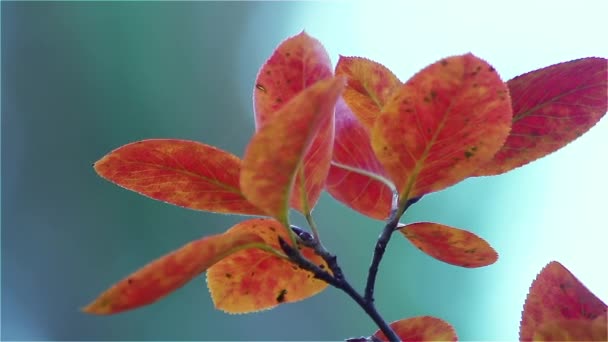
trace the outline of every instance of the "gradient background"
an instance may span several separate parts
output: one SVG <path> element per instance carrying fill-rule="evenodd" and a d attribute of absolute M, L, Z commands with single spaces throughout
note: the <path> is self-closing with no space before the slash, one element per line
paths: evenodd
<path fill-rule="evenodd" d="M 387 65 L 404 81 L 424 66 L 446 56 L 471 51 L 493 64 L 505 80 L 524 72 L 555 63 L 587 56 L 608 56 L 605 20 L 608 2 L 600 1 L 471 1 L 368 3 L 327 2 L 287 3 L 188 2 L 68 3 L 2 2 L 2 336 L 3 340 L 336 340 L 373 333 L 377 328 L 349 298 L 332 288 L 306 301 L 255 314 L 230 316 L 214 309 L 202 276 L 155 305 L 111 317 L 88 316 L 77 311 L 101 291 L 149 261 L 193 239 L 223 231 L 243 218 L 190 211 L 148 199 L 113 185 L 96 176 L 90 164 L 118 146 L 144 138 L 167 137 L 199 140 L 241 155 L 253 128 L 251 94 L 256 72 L 278 43 L 304 29 L 325 44 L 335 64 L 339 54 L 365 56 Z M 529 286 L 538 271 L 550 260 L 560 260 L 603 300 L 608 300 L 608 279 L 601 258 L 606 256 L 606 217 L 608 124 L 604 118 L 590 133 L 553 155 L 499 177 L 470 179 L 450 189 L 426 197 L 409 211 L 405 221 L 430 220 L 468 229 L 487 239 L 502 254 L 497 264 L 481 269 L 462 269 L 441 263 L 419 252 L 398 235 L 393 239 L 381 268 L 376 296 L 378 308 L 388 321 L 424 314 L 439 316 L 455 326 L 462 340 L 516 340 L 520 313 Z M 355 287 L 362 288 L 373 244 L 382 224 L 360 216 L 324 195 L 315 211 L 325 244 L 336 254 Z"/>

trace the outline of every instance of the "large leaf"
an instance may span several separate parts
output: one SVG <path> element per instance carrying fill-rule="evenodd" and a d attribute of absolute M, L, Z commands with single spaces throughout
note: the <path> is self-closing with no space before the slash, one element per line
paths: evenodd
<path fill-rule="evenodd" d="M 264 213 L 247 200 L 240 191 L 239 176 L 242 161 L 237 157 L 215 147 L 192 141 L 171 139 L 154 139 L 136 142 L 123 146 L 111 152 L 94 164 L 94 168 L 100 176 L 125 188 L 157 200 L 192 209 L 224 213 L 259 215 Z"/>
<path fill-rule="evenodd" d="M 368 173 L 380 177 L 387 178 L 386 173 L 373 152 L 368 132 L 358 121 L 346 105 L 343 100 L 338 100 L 335 115 L 336 119 L 334 147 L 332 160 L 334 163 L 330 168 L 326 183 L 326 189 L 334 198 L 360 213 L 376 219 L 383 220 L 388 217 L 391 205 L 392 195 L 392 190 L 384 183 L 375 178 L 369 176 Z M 347 165 L 349 169 L 344 168 L 338 165 Z"/>
<path fill-rule="evenodd" d="M 372 133 L 372 145 L 376 154 L 400 192 L 402 203 L 409 199 L 448 187 L 470 176 L 482 165 L 488 162 L 504 143 L 511 126 L 511 105 L 507 88 L 494 69 L 487 63 L 471 54 L 449 57 L 427 67 L 406 82 L 386 104 L 376 121 Z"/>
<path fill-rule="evenodd" d="M 543 268 L 532 284 L 524 305 L 520 329 L 520 340 L 525 341 L 535 340 L 539 337 L 560 340 L 566 338 L 575 341 L 591 339 L 604 341 L 608 340 L 605 320 L 606 318 L 607 306 L 584 286 L 576 277 L 557 261 L 553 261 Z"/>
<path fill-rule="evenodd" d="M 400 338 L 403 341 L 457 341 L 458 339 L 457 335 L 453 327 L 448 323 L 438 318 L 429 316 L 419 316 L 392 322 L 390 326 Z M 385 335 L 379 330 L 373 335 L 377 338 L 383 341 L 388 341 Z"/>
<path fill-rule="evenodd" d="M 312 159 L 304 160 L 304 156 L 310 147 L 319 130 L 333 120 L 334 108 L 345 82 L 342 76 L 321 81 L 301 92 L 280 110 L 272 121 L 263 126 L 252 138 L 245 153 L 240 179 L 240 184 L 243 192 L 250 201 L 287 226 L 288 204 L 294 189 L 294 181 L 302 165 L 310 172 L 304 174 L 304 182 L 299 183 L 306 189 L 300 196 L 307 194 L 308 202 L 297 201 L 300 205 L 294 207 L 303 212 L 312 207 L 324 185 L 329 167 L 330 157 L 319 160 Z M 308 169 L 306 163 L 317 164 Z M 329 142 L 329 149 L 333 146 Z"/>
<path fill-rule="evenodd" d="M 263 245 L 264 241 L 252 226 L 250 221 L 245 221 L 225 233 L 204 238 L 190 243 L 148 264 L 117 283 L 104 292 L 82 310 L 88 313 L 97 314 L 112 314 L 132 309 L 153 303 L 179 288 L 203 272 L 215 263 L 231 254 L 243 249 Z"/>
<path fill-rule="evenodd" d="M 318 293 L 327 287 L 327 283 L 315 278 L 313 274 L 300 268 L 291 262 L 268 252 L 257 249 L 247 249 L 234 254 L 212 266 L 207 272 L 207 283 L 214 303 L 217 308 L 230 313 L 245 313 L 272 308 L 280 304 L 302 300 Z M 247 229 L 252 228 L 264 239 L 265 243 L 280 251 L 278 240 L 280 236 L 286 241 L 290 241 L 285 228 L 278 221 L 270 219 L 258 219 L 249 221 Z M 326 263 L 309 248 L 301 247 L 300 252 L 307 258 L 321 267 L 327 269 Z M 244 227 L 236 227 L 232 230 L 246 229 Z"/>
<path fill-rule="evenodd" d="M 341 56 L 336 66 L 336 75 L 346 75 L 348 82 L 343 97 L 345 101 L 361 123 L 367 130 L 371 130 L 380 111 L 389 98 L 391 94 L 397 90 L 401 84 L 399 80 L 389 69 L 378 63 L 365 58 L 357 57 L 347 57 Z"/>
<path fill-rule="evenodd" d="M 605 115 L 608 105 L 608 76 L 607 71 L 608 61 L 603 58 L 585 58 L 554 65 L 519 76 L 507 82 L 513 105 L 513 123 L 512 130 L 504 145 L 491 161 L 478 170 L 477 175 L 494 175 L 503 173 L 533 161 L 559 149 L 588 131 L 592 127 Z"/>
<path fill-rule="evenodd" d="M 330 60 L 325 49 L 321 43 L 304 32 L 285 40 L 277 47 L 270 58 L 264 63 L 257 76 L 253 95 L 256 126 L 259 129 L 277 115 L 276 112 L 300 92 L 320 80 L 330 78 L 333 74 Z"/>
<path fill-rule="evenodd" d="M 468 231 L 440 224 L 427 222 L 408 224 L 399 230 L 413 244 L 425 253 L 437 259 L 453 265 L 472 268 L 486 266 L 496 262 L 498 256 L 496 252 L 487 242 L 476 235 Z"/>

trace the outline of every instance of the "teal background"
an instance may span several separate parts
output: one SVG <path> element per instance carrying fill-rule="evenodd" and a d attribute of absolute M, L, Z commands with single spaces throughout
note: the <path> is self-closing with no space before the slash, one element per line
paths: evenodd
<path fill-rule="evenodd" d="M 377 328 L 347 296 L 331 288 L 305 301 L 250 315 L 228 315 L 214 309 L 202 276 L 155 305 L 111 317 L 88 316 L 77 311 L 102 290 L 151 260 L 201 236 L 219 233 L 244 218 L 192 211 L 153 201 L 108 183 L 94 173 L 91 164 L 116 147 L 139 139 L 167 137 L 198 140 L 241 155 L 253 130 L 251 94 L 257 70 L 280 42 L 304 29 L 325 44 L 335 64 L 339 54 L 365 56 L 387 65 L 404 81 L 419 69 L 443 57 L 470 51 L 492 63 L 505 79 L 554 63 L 587 56 L 608 56 L 604 20 L 608 1 L 453 2 L 227 2 L 2 2 L 2 255 L 1 340 L 336 340 L 373 333 Z M 606 156 L 608 128 L 605 118 L 586 135 L 564 149 L 530 165 L 498 177 L 470 179 L 444 191 L 426 197 L 406 214 L 405 221 L 429 220 L 468 229 L 488 240 L 502 256 L 496 264 L 482 269 L 463 269 L 441 263 L 421 253 L 399 236 L 394 236 L 381 268 L 377 288 L 377 307 L 388 321 L 419 315 L 434 315 L 453 323 L 462 340 L 516 340 L 521 308 L 531 281 L 549 260 L 560 260 L 603 300 L 608 299 L 608 279 L 604 270 L 606 232 L 605 195 L 608 191 Z M 336 254 L 351 282 L 361 290 L 380 223 L 360 216 L 324 195 L 315 211 L 325 245 Z"/>

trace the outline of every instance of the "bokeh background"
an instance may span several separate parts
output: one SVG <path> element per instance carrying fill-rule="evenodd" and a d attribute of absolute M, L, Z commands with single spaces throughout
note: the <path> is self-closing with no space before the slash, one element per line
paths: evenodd
<path fill-rule="evenodd" d="M 529 1 L 275 2 L 2 2 L 2 135 L 1 340 L 336 340 L 373 333 L 377 328 L 349 298 L 332 288 L 306 301 L 250 315 L 228 315 L 214 309 L 202 276 L 153 306 L 110 317 L 87 316 L 78 311 L 104 289 L 154 258 L 202 236 L 219 233 L 243 218 L 192 211 L 153 201 L 108 183 L 94 174 L 91 164 L 115 147 L 144 138 L 170 137 L 202 141 L 241 155 L 253 130 L 251 94 L 257 70 L 280 41 L 303 30 L 324 42 L 335 64 L 339 54 L 365 56 L 387 65 L 404 81 L 419 69 L 443 57 L 470 51 L 492 63 L 505 80 L 543 66 L 587 56 L 608 56 L 605 21 L 608 1 Z M 441 317 L 455 326 L 462 340 L 517 340 L 520 313 L 530 282 L 549 260 L 559 260 L 604 301 L 608 299 L 608 279 L 605 270 L 606 218 L 608 123 L 605 118 L 586 135 L 560 151 L 530 165 L 498 177 L 470 179 L 450 189 L 426 197 L 408 212 L 405 221 L 430 220 L 468 229 L 487 239 L 502 255 L 496 264 L 482 269 L 463 269 L 441 263 L 419 252 L 399 236 L 394 236 L 381 269 L 376 295 L 378 308 L 388 321 L 425 314 Z M 315 212 L 326 245 L 337 254 L 346 273 L 357 288 L 362 288 L 373 245 L 382 224 L 356 214 L 324 194 Z"/>

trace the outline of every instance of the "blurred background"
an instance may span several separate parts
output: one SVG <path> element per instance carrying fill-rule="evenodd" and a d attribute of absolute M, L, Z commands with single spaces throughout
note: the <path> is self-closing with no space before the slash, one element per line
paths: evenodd
<path fill-rule="evenodd" d="M 388 66 L 404 81 L 421 68 L 441 58 L 470 51 L 492 63 L 505 80 L 534 69 L 585 56 L 608 56 L 605 34 L 606 1 L 550 1 L 309 2 L 2 2 L 2 131 L 1 340 L 336 340 L 373 333 L 378 328 L 347 296 L 331 288 L 308 300 L 249 315 L 228 315 L 214 309 L 202 276 L 155 305 L 109 317 L 87 316 L 78 310 L 110 285 L 146 263 L 196 238 L 221 232 L 243 218 L 192 211 L 153 201 L 108 183 L 94 173 L 91 164 L 113 149 L 135 140 L 172 137 L 206 142 L 241 156 L 253 129 L 251 94 L 257 70 L 281 41 L 304 30 L 324 43 L 335 64 L 339 54 L 365 56 Z M 497 264 L 479 269 L 461 269 L 425 256 L 397 234 L 391 242 L 380 271 L 376 299 L 379 311 L 390 321 L 417 315 L 435 315 L 453 324 L 462 340 L 517 340 L 521 309 L 532 280 L 547 262 L 558 259 L 604 301 L 608 300 L 608 279 L 601 260 L 608 239 L 606 218 L 608 122 L 605 118 L 586 135 L 555 154 L 499 177 L 469 179 L 445 191 L 429 195 L 408 211 L 405 221 L 429 220 L 471 230 L 489 241 L 501 255 Z M 355 287 L 362 289 L 374 243 L 383 225 L 351 211 L 324 194 L 315 211 L 326 246 L 336 254 Z"/>

